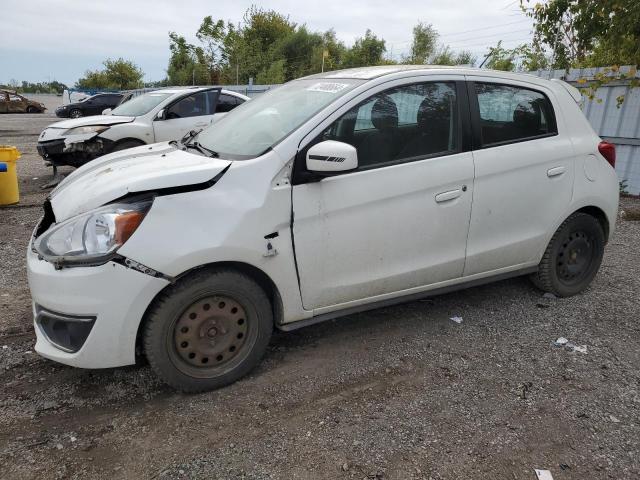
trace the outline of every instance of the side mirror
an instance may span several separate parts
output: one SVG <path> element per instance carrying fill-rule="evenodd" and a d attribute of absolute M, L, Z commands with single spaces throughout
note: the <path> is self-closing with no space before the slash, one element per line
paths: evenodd
<path fill-rule="evenodd" d="M 308 171 L 320 174 L 327 174 L 343 172 L 353 170 L 358 167 L 357 151 L 355 147 L 346 143 L 331 140 L 327 140 L 319 143 L 310 148 L 307 152 L 306 161 L 306 166 Z"/>
<path fill-rule="evenodd" d="M 102 115 L 110 115 L 112 110 L 111 108 L 107 108 L 102 111 Z"/>
<path fill-rule="evenodd" d="M 155 114 L 154 120 L 164 120 L 165 118 L 165 109 L 160 109 L 156 115 Z"/>

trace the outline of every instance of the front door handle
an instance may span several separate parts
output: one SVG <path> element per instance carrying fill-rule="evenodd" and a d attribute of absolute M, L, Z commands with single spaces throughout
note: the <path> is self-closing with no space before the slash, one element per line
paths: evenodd
<path fill-rule="evenodd" d="M 566 172 L 564 171 L 566 170 L 564 166 L 558 166 L 560 167 L 555 167 L 548 170 L 547 171 L 547 175 L 548 177 L 552 177 L 561 175 Z"/>
<path fill-rule="evenodd" d="M 462 189 L 454 189 L 456 190 L 452 190 L 440 193 L 435 196 L 435 202 L 440 203 L 452 200 L 461 196 L 462 192 Z"/>

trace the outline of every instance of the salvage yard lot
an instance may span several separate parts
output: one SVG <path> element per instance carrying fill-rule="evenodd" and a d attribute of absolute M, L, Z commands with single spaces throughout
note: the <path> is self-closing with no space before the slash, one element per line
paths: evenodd
<path fill-rule="evenodd" d="M 40 358 L 33 351 L 34 339 L 24 260 L 28 239 L 39 217 L 44 194 L 39 187 L 52 175 L 34 150 L 38 133 L 56 117 L 45 115 L 0 115 L 0 143 L 15 145 L 24 153 L 19 162 L 21 204 L 0 209 L 0 469 L 3 478 L 313 478 L 535 479 L 533 468 L 551 469 L 554 479 L 640 478 L 640 221 L 619 220 L 617 232 L 609 242 L 600 272 L 586 293 L 567 299 L 545 298 L 522 277 L 421 301 L 354 315 L 291 333 L 276 333 L 263 363 L 248 377 L 222 390 L 198 395 L 181 395 L 158 383 L 148 366 L 92 371 L 69 368 Z M 553 346 L 553 341 L 561 336 L 587 348 L 586 354 Z M 621 209 L 640 209 L 640 201 L 624 198 Z M 462 316 L 460 325 L 449 319 Z"/>

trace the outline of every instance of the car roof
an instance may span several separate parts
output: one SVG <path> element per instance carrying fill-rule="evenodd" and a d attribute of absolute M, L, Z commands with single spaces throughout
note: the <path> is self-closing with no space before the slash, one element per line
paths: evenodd
<path fill-rule="evenodd" d="M 462 66 L 422 65 L 383 65 L 379 66 L 363 67 L 333 71 L 326 72 L 303 77 L 305 79 L 352 79 L 371 80 L 386 76 L 402 77 L 404 73 L 432 75 L 443 74 L 455 74 L 473 76 L 482 76 L 518 80 L 525 80 L 530 83 L 543 84 L 548 85 L 549 81 L 533 75 L 525 73 L 518 73 Z"/>

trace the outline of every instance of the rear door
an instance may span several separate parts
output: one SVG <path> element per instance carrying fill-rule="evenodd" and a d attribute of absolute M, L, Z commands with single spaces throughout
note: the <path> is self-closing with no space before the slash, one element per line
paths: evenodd
<path fill-rule="evenodd" d="M 504 81 L 489 77 L 469 77 L 469 91 L 476 146 L 474 150 L 475 183 L 465 269 L 466 276 L 509 267 L 526 267 L 538 261 L 537 256 L 544 247 L 550 230 L 568 206 L 571 199 L 574 175 L 573 147 L 564 127 L 564 121 L 552 91 L 539 86 L 517 81 Z"/>
<path fill-rule="evenodd" d="M 464 82 L 445 81 L 401 82 L 397 86 L 373 93 L 360 101 L 352 100 L 353 107 L 324 127 L 297 156 L 293 190 L 294 236 L 296 257 L 304 307 L 322 313 L 324 308 L 393 293 L 460 277 L 463 272 L 473 186 L 473 158 L 463 134 L 463 119 L 467 106 Z M 304 158 L 309 147 L 322 140 L 335 140 L 351 144 L 357 148 L 359 166 L 357 170 L 315 181 L 305 179 Z"/>
<path fill-rule="evenodd" d="M 206 90 L 196 92 L 181 98 L 167 107 L 164 113 L 164 118 L 154 120 L 153 127 L 156 142 L 178 140 L 192 130 L 199 130 L 205 128 L 211 124 L 214 118 L 216 101 L 218 96 L 219 90 Z"/>

